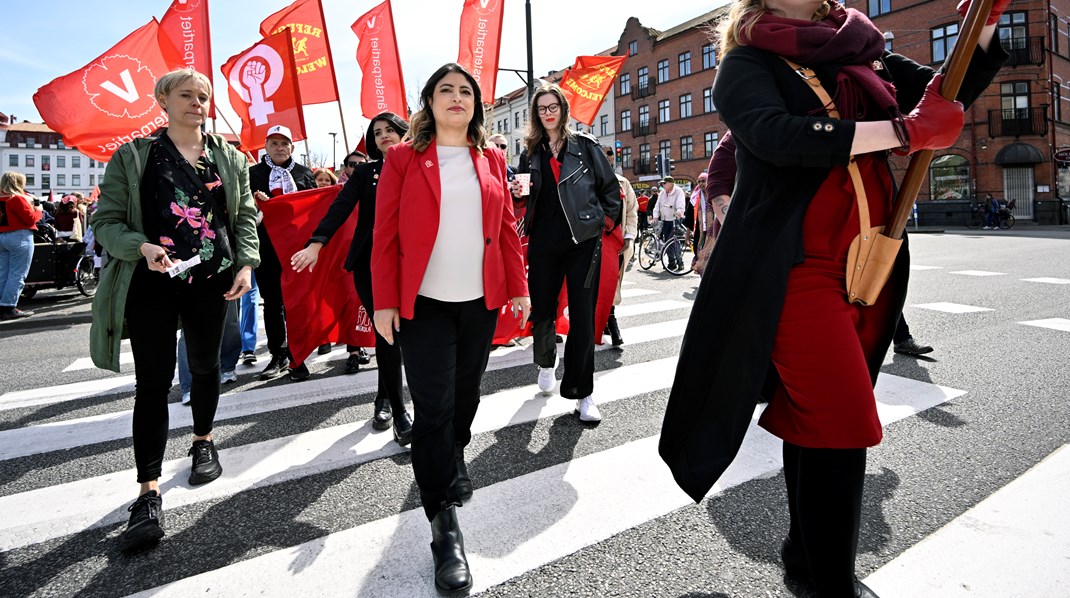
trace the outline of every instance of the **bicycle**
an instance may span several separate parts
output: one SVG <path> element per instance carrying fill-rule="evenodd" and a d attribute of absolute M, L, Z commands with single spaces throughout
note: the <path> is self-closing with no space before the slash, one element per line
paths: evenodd
<path fill-rule="evenodd" d="M 1012 212 L 1016 205 L 1016 199 L 1012 199 L 1006 206 L 1001 205 L 997 214 L 998 227 L 1001 229 L 1009 229 L 1014 227 L 1015 222 L 1015 218 Z M 972 204 L 970 220 L 966 227 L 970 229 L 977 229 L 988 226 L 988 215 L 985 211 L 981 203 Z"/>
<path fill-rule="evenodd" d="M 656 263 L 660 261 L 666 271 L 675 276 L 682 276 L 691 272 L 693 268 L 693 256 L 685 255 L 692 253 L 688 238 L 688 231 L 678 219 L 674 224 L 674 233 L 670 241 L 664 242 L 654 232 L 655 226 L 643 232 L 638 239 L 636 253 L 640 268 L 648 271 Z M 678 247 L 681 258 L 681 267 L 675 269 L 669 268 L 671 252 L 674 247 Z"/>

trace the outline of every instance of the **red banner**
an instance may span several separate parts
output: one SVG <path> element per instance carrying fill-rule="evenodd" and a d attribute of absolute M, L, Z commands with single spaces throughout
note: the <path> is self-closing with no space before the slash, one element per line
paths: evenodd
<path fill-rule="evenodd" d="M 340 342 L 363 347 L 373 347 L 375 343 L 371 317 L 363 307 L 355 290 L 352 275 L 343 269 L 357 222 L 358 211 L 354 210 L 346 222 L 320 251 L 314 271 L 305 270 L 299 273 L 289 267 L 289 257 L 303 248 L 341 189 L 340 184 L 275 197 L 258 205 L 264 215 L 263 220 L 283 268 L 281 282 L 284 303 L 286 307 L 287 340 L 296 365 L 300 364 L 319 346 L 328 342 Z"/>
<path fill-rule="evenodd" d="M 393 21 L 390 0 L 386 0 L 360 17 L 351 27 L 359 40 L 356 56 L 362 72 L 361 95 L 361 104 L 363 115 L 369 119 L 384 111 L 390 111 L 407 119 L 408 110 L 401 67 Z"/>
<path fill-rule="evenodd" d="M 567 70 L 562 77 L 560 85 L 570 105 L 570 117 L 592 127 L 608 92 L 612 90 L 615 78 L 626 60 L 627 56 L 579 56 L 574 67 Z"/>
<path fill-rule="evenodd" d="M 242 150 L 255 151 L 264 147 L 267 129 L 275 125 L 285 125 L 292 131 L 294 143 L 305 138 L 301 98 L 292 54 L 289 29 L 266 38 L 245 51 L 229 59 L 221 69 L 228 84 L 231 105 L 242 121 L 240 139 Z"/>
<path fill-rule="evenodd" d="M 338 101 L 337 87 L 324 18 L 320 0 L 297 0 L 296 2 L 266 18 L 260 25 L 260 32 L 265 38 L 278 33 L 286 29 L 290 30 L 292 37 L 292 56 L 296 65 L 302 101 L 307 105 Z"/>
<path fill-rule="evenodd" d="M 159 22 L 160 46 L 169 69 L 192 68 L 212 79 L 212 70 L 208 0 L 174 0 Z M 209 116 L 215 118 L 214 98 L 209 109 Z"/>
<path fill-rule="evenodd" d="M 62 135 L 64 144 L 96 160 L 107 161 L 119 147 L 135 138 L 145 137 L 167 124 L 167 117 L 153 96 L 157 79 L 169 70 L 160 49 L 158 35 L 159 23 L 155 19 L 132 33 L 99 57 L 77 71 L 55 79 L 38 90 L 32 99 L 46 124 Z"/>
<path fill-rule="evenodd" d="M 493 104 L 495 99 L 495 88 L 498 66 L 504 7 L 504 0 L 465 0 L 460 21 L 460 43 L 457 63 L 464 67 L 475 77 L 481 89 L 483 104 Z"/>

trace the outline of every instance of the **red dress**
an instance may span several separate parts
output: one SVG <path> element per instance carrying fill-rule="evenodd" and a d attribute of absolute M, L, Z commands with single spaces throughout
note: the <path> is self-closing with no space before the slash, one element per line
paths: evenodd
<path fill-rule="evenodd" d="M 783 440 L 807 448 L 864 448 L 878 444 L 883 436 L 866 357 L 875 352 L 888 324 L 893 293 L 885 289 L 874 306 L 853 305 L 846 300 L 845 283 L 846 255 L 851 242 L 859 232 L 858 210 L 852 183 L 846 167 L 834 167 L 810 203 L 803 224 L 804 261 L 792 267 L 771 358 L 782 380 L 758 424 Z M 893 185 L 885 160 L 866 154 L 857 159 L 869 205 L 872 226 L 885 225 L 891 209 Z"/>

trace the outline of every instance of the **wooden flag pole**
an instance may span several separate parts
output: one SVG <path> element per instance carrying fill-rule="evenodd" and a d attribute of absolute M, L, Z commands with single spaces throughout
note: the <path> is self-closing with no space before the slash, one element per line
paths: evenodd
<path fill-rule="evenodd" d="M 991 12 L 993 0 L 973 0 L 965 17 L 955 46 L 947 62 L 941 89 L 941 94 L 945 99 L 954 100 L 958 93 L 982 31 Z M 913 154 L 896 199 L 894 211 L 884 234 L 894 239 L 900 239 L 933 157 L 934 150 L 923 150 Z"/>
<path fill-rule="evenodd" d="M 216 113 L 217 117 L 222 119 L 227 126 L 230 130 L 233 135 L 239 139 L 239 145 L 240 143 L 240 136 L 234 129 L 226 118 L 221 111 L 217 107 Z M 252 162 L 256 163 L 256 157 L 249 151 L 247 150 L 243 152 L 249 157 Z"/>

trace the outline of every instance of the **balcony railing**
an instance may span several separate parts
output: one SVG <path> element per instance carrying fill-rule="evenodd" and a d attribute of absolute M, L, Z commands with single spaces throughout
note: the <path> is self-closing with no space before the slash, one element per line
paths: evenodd
<path fill-rule="evenodd" d="M 989 137 L 1035 135 L 1045 135 L 1047 131 L 1048 120 L 1047 115 L 1047 105 L 1033 107 L 1005 110 L 989 110 Z"/>
<path fill-rule="evenodd" d="M 656 80 L 648 78 L 640 81 L 639 84 L 632 88 L 632 99 L 637 100 L 655 95 L 656 91 Z"/>
<path fill-rule="evenodd" d="M 656 119 L 650 118 L 651 119 L 641 120 L 633 124 L 631 129 L 633 138 L 649 135 L 656 134 L 657 130 L 657 123 Z"/>
<path fill-rule="evenodd" d="M 639 175 L 652 174 L 655 170 L 652 164 L 652 160 L 648 157 L 645 159 L 640 159 L 635 162 L 633 168 L 634 174 Z"/>
<path fill-rule="evenodd" d="M 1014 37 L 1001 40 L 1002 45 L 1007 51 L 1009 55 L 1007 66 L 1031 65 L 1042 65 L 1044 61 L 1043 46 L 1043 37 Z"/>

